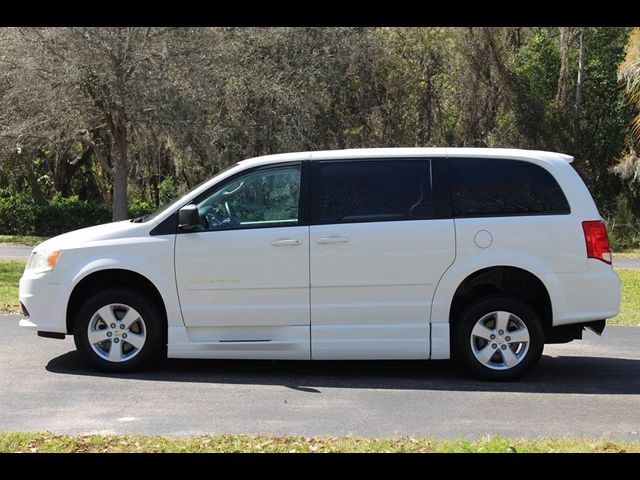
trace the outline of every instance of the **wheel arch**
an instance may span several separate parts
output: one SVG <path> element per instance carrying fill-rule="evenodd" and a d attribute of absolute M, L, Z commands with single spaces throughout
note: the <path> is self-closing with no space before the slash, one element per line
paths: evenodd
<path fill-rule="evenodd" d="M 155 284 L 145 276 L 135 271 L 123 268 L 107 268 L 90 272 L 78 281 L 70 294 L 66 310 L 66 325 L 67 333 L 72 334 L 76 314 L 87 298 L 96 293 L 112 287 L 123 287 L 138 291 L 147 297 L 157 306 L 163 328 L 166 336 L 168 322 L 167 317 L 167 309 L 163 298 Z"/>
<path fill-rule="evenodd" d="M 561 292 L 552 290 L 554 275 L 548 275 L 552 271 L 549 265 L 538 258 L 513 252 L 495 252 L 485 256 L 471 255 L 461 258 L 457 258 L 453 265 L 444 273 L 435 290 L 432 301 L 430 318 L 431 336 L 431 359 L 446 359 L 451 358 L 451 330 L 452 308 L 456 294 L 461 285 L 479 272 L 494 268 L 504 268 L 515 269 L 525 272 L 539 280 L 543 287 L 547 297 L 545 303 L 550 309 L 544 312 L 545 326 L 547 319 L 551 324 L 557 312 L 553 310 L 561 306 L 562 297 Z"/>
<path fill-rule="evenodd" d="M 448 318 L 451 328 L 455 328 L 455 323 L 465 308 L 479 299 L 492 295 L 507 295 L 525 302 L 534 310 L 541 320 L 544 328 L 551 328 L 553 315 L 551 297 L 548 290 L 542 280 L 535 274 L 524 268 L 507 265 L 497 265 L 477 270 L 466 276 L 456 289 L 451 301 Z"/>
<path fill-rule="evenodd" d="M 506 265 L 497 265 L 490 267 L 485 267 L 470 274 L 461 282 L 453 295 L 449 311 L 449 322 L 453 327 L 457 319 L 465 308 L 478 299 L 492 295 L 506 295 L 517 298 L 528 304 L 538 315 L 542 321 L 543 327 L 551 328 L 553 315 L 549 292 L 540 278 L 528 270 L 523 268 Z"/>

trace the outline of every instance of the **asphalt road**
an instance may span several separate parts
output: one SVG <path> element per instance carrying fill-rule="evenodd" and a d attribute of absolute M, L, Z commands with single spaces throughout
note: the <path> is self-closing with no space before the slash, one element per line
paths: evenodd
<path fill-rule="evenodd" d="M 0 431 L 45 431 L 74 434 L 111 433 L 182 435 L 212 433 L 321 435 L 471 437 L 498 433 L 506 437 L 570 436 L 640 440 L 640 327 L 610 327 L 600 339 L 588 331 L 583 341 L 547 347 L 540 364 L 531 375 L 516 383 L 494 384 L 469 378 L 449 361 L 345 362 L 325 362 L 166 360 L 146 372 L 123 375 L 106 375 L 90 370 L 75 351 L 71 337 L 63 341 L 40 338 L 17 327 L 18 316 L 0 316 Z"/>
<path fill-rule="evenodd" d="M 33 247 L 16 246 L 0 246 L 0 260 L 24 259 L 24 260 L 28 259 Z"/>
<path fill-rule="evenodd" d="M 616 257 L 614 253 L 613 264 L 614 268 L 621 269 L 640 269 L 640 258 L 636 257 Z"/>

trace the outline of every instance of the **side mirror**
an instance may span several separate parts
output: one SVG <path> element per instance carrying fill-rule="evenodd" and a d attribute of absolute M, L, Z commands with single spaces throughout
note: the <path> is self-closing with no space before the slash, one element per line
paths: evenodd
<path fill-rule="evenodd" d="M 200 217 L 197 206 L 193 204 L 191 204 L 183 207 L 179 210 L 178 215 L 178 227 L 184 230 L 192 230 L 200 224 Z"/>

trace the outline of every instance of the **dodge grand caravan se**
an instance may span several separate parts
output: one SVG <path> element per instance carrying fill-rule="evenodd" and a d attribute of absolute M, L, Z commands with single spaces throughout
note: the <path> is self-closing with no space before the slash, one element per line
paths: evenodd
<path fill-rule="evenodd" d="M 34 248 L 20 283 L 21 325 L 45 337 L 60 338 L 73 334 L 78 351 L 96 368 L 108 371 L 128 371 L 163 355 L 173 358 L 296 359 L 459 359 L 472 373 L 491 380 L 511 380 L 529 371 L 539 360 L 545 343 L 562 343 L 581 338 L 584 327 L 602 333 L 606 319 L 619 314 L 620 282 L 611 265 L 611 254 L 605 226 L 588 190 L 571 165 L 572 157 L 551 152 L 493 149 L 408 149 L 349 150 L 282 154 L 243 160 L 149 217 L 81 229 L 50 239 Z"/>

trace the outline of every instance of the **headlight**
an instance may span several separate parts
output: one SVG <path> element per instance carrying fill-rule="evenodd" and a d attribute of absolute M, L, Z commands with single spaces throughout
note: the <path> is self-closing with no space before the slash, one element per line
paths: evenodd
<path fill-rule="evenodd" d="M 61 253 L 60 249 L 55 251 L 39 251 L 33 252 L 28 261 L 26 266 L 25 271 L 32 271 L 35 273 L 40 273 L 53 270 L 58 259 Z"/>

